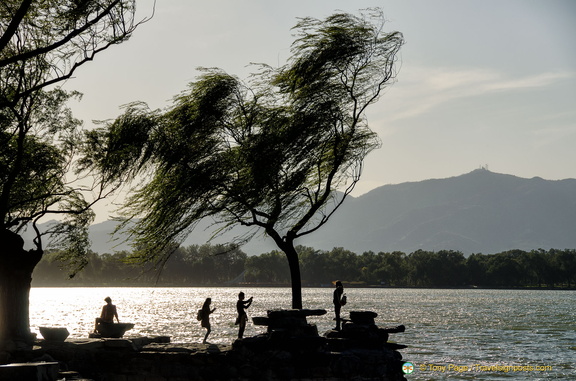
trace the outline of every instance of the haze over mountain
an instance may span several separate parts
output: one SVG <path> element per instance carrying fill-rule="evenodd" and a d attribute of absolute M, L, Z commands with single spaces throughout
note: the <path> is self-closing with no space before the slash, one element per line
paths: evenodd
<path fill-rule="evenodd" d="M 478 253 L 490 254 L 513 249 L 531 250 L 555 248 L 559 249 L 576 248 L 576 179 L 550 181 L 537 177 L 529 179 L 479 169 L 463 175 L 444 179 L 437 179 L 382 186 L 356 198 L 349 197 L 324 227 L 301 240 L 299 244 L 325 250 L 329 250 L 335 247 L 343 247 L 359 254 L 365 251 L 383 252 L 400 251 L 408 253 L 421 249 L 431 251 L 446 250 L 459 250 L 465 254 Z M 129 249 L 128 245 L 111 242 L 109 234 L 116 225 L 113 221 L 92 225 L 90 232 L 93 250 L 100 253 Z M 261 236 L 244 246 L 243 250 L 249 254 L 259 254 L 276 249 L 271 240 Z M 210 236 L 210 231 L 205 230 L 207 223 L 198 227 L 184 243 L 186 245 L 206 243 Z M 214 242 L 224 243 L 231 239 L 231 235 L 221 237 Z"/>

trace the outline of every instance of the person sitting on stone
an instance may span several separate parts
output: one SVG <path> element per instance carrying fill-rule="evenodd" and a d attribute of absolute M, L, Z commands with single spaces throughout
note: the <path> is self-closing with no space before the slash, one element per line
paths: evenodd
<path fill-rule="evenodd" d="M 112 301 L 110 297 L 107 297 L 104 299 L 107 304 L 103 306 L 100 318 L 96 318 L 95 325 L 95 332 L 97 332 L 97 327 L 99 323 L 109 323 L 114 324 L 114 317 L 119 324 L 119 320 L 117 312 L 116 306 L 112 304 Z"/>

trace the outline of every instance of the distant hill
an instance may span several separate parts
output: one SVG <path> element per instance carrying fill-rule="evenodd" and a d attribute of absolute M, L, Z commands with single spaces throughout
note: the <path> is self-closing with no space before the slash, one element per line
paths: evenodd
<path fill-rule="evenodd" d="M 445 249 L 461 251 L 465 254 L 478 253 L 491 254 L 513 249 L 531 250 L 541 248 L 546 249 L 555 248 L 559 249 L 576 248 L 576 179 L 553 181 L 538 178 L 526 179 L 479 169 L 461 176 L 382 186 L 358 197 L 347 199 L 326 226 L 297 243 L 326 251 L 336 247 L 343 247 L 359 254 L 365 251 L 383 252 L 400 251 L 409 253 L 420 249 L 434 251 Z M 128 245 L 120 241 L 112 242 L 109 236 L 116 224 L 113 220 L 91 226 L 90 233 L 93 250 L 100 253 L 129 249 Z M 261 237 L 245 245 L 242 249 L 249 254 L 258 254 L 276 249 L 271 240 Z M 204 244 L 210 236 L 205 223 L 189 236 L 183 245 Z M 217 242 L 226 242 L 231 236 L 219 238 Z"/>
<path fill-rule="evenodd" d="M 370 250 L 377 252 L 398 250 L 409 253 L 419 249 L 436 251 L 444 249 L 459 250 L 465 254 L 476 253 L 495 253 L 512 249 L 530 250 L 555 248 L 559 249 L 576 248 L 576 179 L 551 181 L 536 177 L 528 179 L 478 169 L 470 173 L 455 177 L 383 186 L 357 198 L 348 200 L 324 229 L 317 232 L 308 244 L 316 248 L 329 248 L 341 246 L 358 253 Z"/>

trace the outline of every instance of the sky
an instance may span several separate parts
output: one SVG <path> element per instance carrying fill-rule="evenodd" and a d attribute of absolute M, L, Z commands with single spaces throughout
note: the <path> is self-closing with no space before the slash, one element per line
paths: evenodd
<path fill-rule="evenodd" d="M 136 101 L 146 102 L 152 109 L 164 108 L 199 75 L 197 67 L 218 67 L 243 79 L 256 70 L 250 63 L 264 63 L 274 66 L 282 66 L 290 54 L 290 46 L 294 39 L 292 28 L 300 17 L 324 18 L 338 11 L 357 14 L 360 9 L 380 7 L 386 18 L 385 31 L 401 31 L 405 39 L 398 62 L 399 71 L 395 82 L 388 87 L 379 101 L 367 110 L 369 125 L 380 137 L 383 146 L 366 157 L 363 176 L 352 195 L 358 196 L 382 185 L 456 176 L 484 167 L 491 171 L 529 178 L 536 176 L 551 180 L 576 177 L 576 0 L 382 0 L 378 1 L 304 0 L 281 1 L 259 0 L 156 0 L 137 0 L 137 18 L 154 17 L 139 27 L 129 41 L 109 49 L 76 72 L 64 88 L 83 92 L 82 101 L 70 105 L 76 117 L 83 120 L 86 128 L 94 128 L 93 120 L 113 119 L 122 113 L 121 106 Z M 96 206 L 97 222 L 106 219 L 114 200 Z"/>

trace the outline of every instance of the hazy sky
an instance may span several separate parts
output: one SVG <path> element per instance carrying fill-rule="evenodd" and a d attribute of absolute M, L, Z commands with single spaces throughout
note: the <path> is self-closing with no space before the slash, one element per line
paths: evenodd
<path fill-rule="evenodd" d="M 403 32 L 406 42 L 401 51 L 397 81 L 367 113 L 371 128 L 378 133 L 382 141 L 382 148 L 368 155 L 363 176 L 355 194 L 360 195 L 380 185 L 456 176 L 487 165 L 489 170 L 524 177 L 538 176 L 547 179 L 576 178 L 576 0 L 383 0 L 379 1 L 297 0 L 290 1 L 248 0 L 199 1 L 193 0 L 157 0 L 154 18 L 138 29 L 129 41 L 106 51 L 76 73 L 76 78 L 66 83 L 66 88 L 84 92 L 83 101 L 72 105 L 75 115 L 91 127 L 91 120 L 114 118 L 121 113 L 120 106 L 133 101 L 144 101 L 152 108 L 163 108 L 198 75 L 197 67 L 219 67 L 244 79 L 254 69 L 248 66 L 252 62 L 281 66 L 288 56 L 293 37 L 291 29 L 300 17 L 324 18 L 338 10 L 354 13 L 363 8 L 381 7 L 388 21 L 384 30 Z M 152 0 L 138 1 L 138 14 L 142 17 L 152 14 Z"/>

